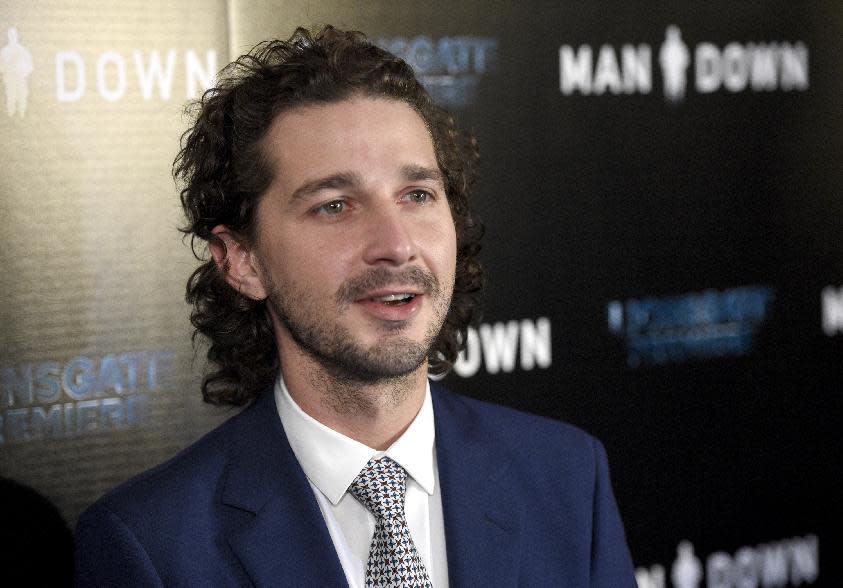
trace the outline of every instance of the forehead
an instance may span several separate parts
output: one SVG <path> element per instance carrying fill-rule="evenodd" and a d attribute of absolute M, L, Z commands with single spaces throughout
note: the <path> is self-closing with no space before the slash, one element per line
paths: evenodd
<path fill-rule="evenodd" d="M 281 113 L 273 122 L 264 141 L 264 150 L 274 168 L 276 182 L 291 190 L 310 179 L 339 172 L 355 172 L 371 179 L 380 179 L 409 165 L 438 168 L 430 133 L 422 118 L 412 107 L 401 101 L 382 98 L 354 97 L 340 102 L 299 107 Z"/>

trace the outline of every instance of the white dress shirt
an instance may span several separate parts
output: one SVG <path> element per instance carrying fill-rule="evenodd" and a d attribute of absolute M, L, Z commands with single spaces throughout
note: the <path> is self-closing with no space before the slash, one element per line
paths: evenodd
<path fill-rule="evenodd" d="M 448 580 L 444 525 L 435 449 L 434 417 L 429 385 L 420 411 L 404 433 L 385 451 L 377 451 L 326 426 L 305 413 L 291 397 L 280 374 L 275 389 L 276 406 L 290 445 L 314 492 L 350 588 L 362 588 L 365 584 L 365 571 L 375 526 L 375 517 L 346 489 L 372 457 L 388 456 L 408 472 L 405 510 L 409 530 L 433 585 L 438 588 L 448 586 Z"/>

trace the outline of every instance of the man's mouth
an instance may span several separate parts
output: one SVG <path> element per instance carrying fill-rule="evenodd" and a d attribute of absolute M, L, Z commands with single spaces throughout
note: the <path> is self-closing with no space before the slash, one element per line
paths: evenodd
<path fill-rule="evenodd" d="M 435 300 L 440 291 L 438 282 L 431 273 L 419 267 L 413 266 L 399 271 L 383 267 L 372 268 L 357 276 L 346 281 L 337 291 L 336 298 L 338 305 L 343 308 L 350 304 L 356 303 L 390 312 L 386 316 L 400 316 L 420 307 L 426 295 L 430 295 Z"/>
<path fill-rule="evenodd" d="M 393 284 L 388 286 L 363 292 L 356 298 L 355 303 L 369 316 L 381 321 L 385 321 L 392 325 L 403 324 L 414 317 L 422 310 L 426 293 L 410 285 Z"/>
<path fill-rule="evenodd" d="M 371 300 L 382 303 L 389 306 L 398 306 L 407 304 L 413 300 L 417 295 L 413 293 L 396 293 L 373 297 L 372 296 Z"/>

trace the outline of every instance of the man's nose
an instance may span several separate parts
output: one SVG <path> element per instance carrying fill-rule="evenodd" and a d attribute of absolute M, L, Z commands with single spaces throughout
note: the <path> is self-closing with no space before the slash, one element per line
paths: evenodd
<path fill-rule="evenodd" d="M 370 221 L 365 228 L 366 247 L 364 251 L 364 261 L 371 265 L 384 264 L 399 266 L 414 260 L 417 254 L 416 247 L 411 228 L 409 214 L 402 210 L 401 206 L 391 203 L 373 211 Z"/>

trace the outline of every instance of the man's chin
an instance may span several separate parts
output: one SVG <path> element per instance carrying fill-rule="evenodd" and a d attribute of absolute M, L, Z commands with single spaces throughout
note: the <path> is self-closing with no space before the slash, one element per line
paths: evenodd
<path fill-rule="evenodd" d="M 365 349 L 345 349 L 343 353 L 328 357 L 318 358 L 327 371 L 336 377 L 357 381 L 361 383 L 374 383 L 404 378 L 420 372 L 426 372 L 428 347 L 421 343 L 402 338 L 397 340 L 383 340 Z"/>

